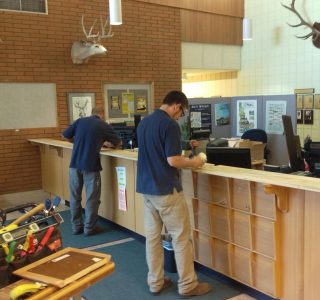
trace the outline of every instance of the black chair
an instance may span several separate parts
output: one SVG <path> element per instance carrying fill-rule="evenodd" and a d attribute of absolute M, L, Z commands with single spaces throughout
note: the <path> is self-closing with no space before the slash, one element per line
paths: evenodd
<path fill-rule="evenodd" d="M 268 139 L 267 134 L 263 129 L 250 129 L 248 130 L 242 134 L 241 139 L 246 139 L 252 141 L 256 141 L 261 142 L 267 144 Z M 264 157 L 266 160 L 269 152 L 266 145 L 264 152 Z"/>
<path fill-rule="evenodd" d="M 250 129 L 248 130 L 242 134 L 241 139 L 247 139 L 253 141 L 258 141 L 263 143 L 267 143 L 268 138 L 266 133 L 264 130 L 260 129 Z"/>

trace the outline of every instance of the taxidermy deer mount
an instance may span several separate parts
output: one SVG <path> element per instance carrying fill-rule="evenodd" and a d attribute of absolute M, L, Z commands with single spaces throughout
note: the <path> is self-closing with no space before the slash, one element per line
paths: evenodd
<path fill-rule="evenodd" d="M 74 64 L 83 64 L 87 63 L 90 57 L 98 55 L 104 55 L 107 53 L 107 49 L 103 45 L 99 44 L 102 39 L 109 38 L 113 37 L 112 28 L 109 22 L 108 17 L 104 23 L 100 14 L 100 30 L 95 34 L 91 33 L 94 29 L 95 24 L 97 20 L 95 19 L 88 33 L 87 32 L 84 25 L 84 14 L 81 20 L 83 32 L 85 36 L 85 39 L 78 41 L 74 42 L 71 49 L 71 57 Z M 106 35 L 106 28 L 109 24 L 109 29 Z"/>
<path fill-rule="evenodd" d="M 305 21 L 302 17 L 296 10 L 294 6 L 295 4 L 295 0 L 292 0 L 292 2 L 290 6 L 289 6 L 282 4 L 282 6 L 293 12 L 300 19 L 300 23 L 295 25 L 291 25 L 287 23 L 289 26 L 293 27 L 306 26 L 311 29 L 311 32 L 308 34 L 304 36 L 296 36 L 297 38 L 306 39 L 307 39 L 312 36 L 312 42 L 315 47 L 320 48 L 320 23 L 315 22 L 315 23 L 312 24 Z"/>

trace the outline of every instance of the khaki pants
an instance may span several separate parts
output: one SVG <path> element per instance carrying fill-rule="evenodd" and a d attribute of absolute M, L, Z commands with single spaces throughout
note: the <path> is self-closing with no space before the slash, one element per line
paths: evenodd
<path fill-rule="evenodd" d="M 148 275 L 148 284 L 151 292 L 155 292 L 160 290 L 163 284 L 164 272 L 164 251 L 162 245 L 161 232 L 164 224 L 172 238 L 172 243 L 179 277 L 178 286 L 179 293 L 184 293 L 188 292 L 197 286 L 198 282 L 194 267 L 194 263 L 193 246 L 190 237 L 191 229 L 187 205 L 184 197 L 183 192 L 178 193 L 175 189 L 174 194 L 162 196 L 148 195 L 143 195 L 144 199 L 144 219 L 146 239 L 146 250 L 147 262 L 149 270 Z"/>

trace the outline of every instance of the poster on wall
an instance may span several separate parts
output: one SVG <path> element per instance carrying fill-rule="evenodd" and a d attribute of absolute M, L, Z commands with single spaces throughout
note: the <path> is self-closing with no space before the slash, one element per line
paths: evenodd
<path fill-rule="evenodd" d="M 274 101 L 266 101 L 266 116 L 265 131 L 268 133 L 277 134 L 281 134 L 283 133 L 283 129 L 282 116 L 286 114 L 286 107 L 287 103 L 288 102 L 284 101 L 272 100 Z"/>
<path fill-rule="evenodd" d="M 313 123 L 313 110 L 304 110 L 304 114 L 303 118 L 304 120 L 304 124 L 308 124 L 312 125 Z"/>
<path fill-rule="evenodd" d="M 134 93 L 122 93 L 122 113 L 130 115 L 130 114 L 134 113 Z"/>
<path fill-rule="evenodd" d="M 237 136 L 241 136 L 244 132 L 250 129 L 257 128 L 257 100 L 238 100 L 237 103 Z"/>
<path fill-rule="evenodd" d="M 137 96 L 137 101 L 136 99 L 137 105 L 137 112 L 146 112 L 147 110 L 147 99 L 143 96 Z"/>
<path fill-rule="evenodd" d="M 210 129 L 210 133 L 211 131 L 212 120 L 211 115 L 211 104 L 197 104 L 195 105 L 190 105 L 190 116 L 191 128 L 193 128 Z"/>
<path fill-rule="evenodd" d="M 216 103 L 215 106 L 215 125 L 217 126 L 221 126 L 230 124 L 230 107 L 229 103 Z"/>
<path fill-rule="evenodd" d="M 297 110 L 296 113 L 297 124 L 303 124 L 303 111 L 301 110 Z"/>

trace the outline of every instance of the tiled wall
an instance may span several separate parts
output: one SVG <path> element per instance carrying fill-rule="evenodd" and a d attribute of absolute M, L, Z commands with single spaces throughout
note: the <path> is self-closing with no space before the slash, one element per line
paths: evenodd
<path fill-rule="evenodd" d="M 220 74 L 213 75 L 209 78 L 197 78 L 205 81 L 190 83 L 183 82 L 183 91 L 190 97 L 233 96 L 258 95 L 272 95 L 293 94 L 295 88 L 315 88 L 315 93 L 320 93 L 320 49 L 314 47 L 310 38 L 306 40 L 299 39 L 294 36 L 305 35 L 311 31 L 304 26 L 292 28 L 285 23 L 295 24 L 299 23 L 298 18 L 291 12 L 281 6 L 281 2 L 290 5 L 291 0 L 245 0 L 245 17 L 252 19 L 253 40 L 244 42 L 241 52 L 241 69 L 231 79 L 221 78 Z M 296 7 L 299 13 L 312 23 L 320 20 L 320 6 L 318 0 L 296 0 Z M 311 133 L 313 140 L 320 139 L 320 131 L 319 110 L 314 110 L 314 125 L 299 125 L 299 133 L 302 138 Z"/>

